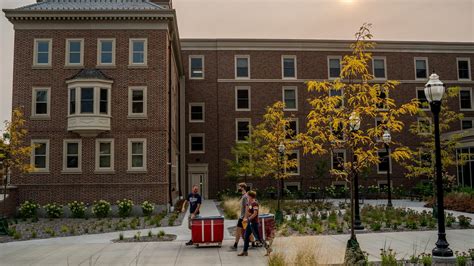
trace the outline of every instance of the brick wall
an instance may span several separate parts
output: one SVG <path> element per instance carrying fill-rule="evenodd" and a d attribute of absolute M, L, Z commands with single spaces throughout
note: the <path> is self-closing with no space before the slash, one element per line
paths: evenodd
<path fill-rule="evenodd" d="M 7 188 L 7 195 L 6 199 L 2 200 L 0 200 L 0 213 L 1 215 L 5 215 L 8 217 L 14 216 L 16 212 L 16 207 L 19 203 L 18 191 L 17 187 L 14 187 L 10 186 L 8 187 Z M 0 189 L 0 192 L 3 198 L 4 195 L 4 188 L 3 185 Z"/>

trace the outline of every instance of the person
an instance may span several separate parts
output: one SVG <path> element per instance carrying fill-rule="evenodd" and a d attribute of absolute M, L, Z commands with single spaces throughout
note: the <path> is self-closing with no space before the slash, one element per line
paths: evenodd
<path fill-rule="evenodd" d="M 243 223 L 242 223 L 246 213 L 248 202 L 247 190 L 247 186 L 246 183 L 240 183 L 239 186 L 239 191 L 242 195 L 240 202 L 240 215 L 238 220 L 236 229 L 235 234 L 235 242 L 232 248 L 232 249 L 236 250 L 241 237 L 243 237 L 244 230 L 243 225 Z"/>
<path fill-rule="evenodd" d="M 243 252 L 239 253 L 238 256 L 248 256 L 248 250 L 250 243 L 250 237 L 253 233 L 256 242 L 261 242 L 259 235 L 259 205 L 256 199 L 256 191 L 249 191 L 247 194 L 248 198 L 248 202 L 246 214 L 243 220 L 243 223 L 248 223 L 244 236 L 244 245 Z"/>
<path fill-rule="evenodd" d="M 190 206 L 189 211 L 190 209 L 190 215 L 189 213 L 188 220 L 189 227 L 191 230 L 191 224 L 192 220 L 200 214 L 200 208 L 202 201 L 201 195 L 199 193 L 199 189 L 197 185 L 193 185 L 192 192 L 187 196 L 186 201 L 189 202 Z M 187 245 L 193 245 L 193 241 L 191 239 L 190 241 L 185 244 Z"/>

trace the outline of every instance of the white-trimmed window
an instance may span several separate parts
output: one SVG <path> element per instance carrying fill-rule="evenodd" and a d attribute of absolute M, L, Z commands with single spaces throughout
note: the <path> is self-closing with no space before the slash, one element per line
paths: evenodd
<path fill-rule="evenodd" d="M 91 86 L 84 84 L 83 86 L 77 87 L 74 86 L 69 88 L 69 115 L 82 114 L 106 115 L 110 115 L 111 102 L 110 88 L 109 86 L 99 87 L 94 85 L 96 84 L 91 84 Z"/>
<path fill-rule="evenodd" d="M 286 173 L 289 175 L 299 175 L 300 173 L 300 154 L 298 150 L 293 150 L 295 151 L 290 151 L 287 155 L 287 160 L 289 161 L 296 160 L 296 162 L 297 162 L 295 167 L 286 167 Z"/>
<path fill-rule="evenodd" d="M 101 39 L 98 39 L 97 48 L 98 46 L 97 57 L 97 65 L 100 66 L 115 66 L 116 41 L 115 38 L 105 38 Z"/>
<path fill-rule="evenodd" d="M 237 118 L 236 121 L 236 141 L 239 142 L 246 142 L 250 134 L 250 131 L 251 119 L 247 118 Z"/>
<path fill-rule="evenodd" d="M 285 79 L 296 79 L 297 77 L 297 59 L 295 55 L 283 55 L 282 58 L 282 78 Z"/>
<path fill-rule="evenodd" d="M 250 56 L 248 55 L 236 55 L 235 58 L 235 78 L 238 79 L 249 79 L 250 77 Z"/>
<path fill-rule="evenodd" d="M 387 157 L 387 152 L 385 149 L 377 151 L 377 154 L 379 158 L 379 162 L 377 166 L 377 173 L 380 174 L 386 174 L 388 170 L 389 171 L 392 172 L 392 169 L 391 156 L 388 156 Z M 388 153 L 388 155 L 390 155 L 391 152 L 389 148 Z"/>
<path fill-rule="evenodd" d="M 31 145 L 33 148 L 31 154 L 31 165 L 34 167 L 33 172 L 49 172 L 49 157 L 50 141 L 46 139 L 32 139 L 31 141 Z"/>
<path fill-rule="evenodd" d="M 194 123 L 200 123 L 205 122 L 205 103 L 190 103 L 189 106 L 189 122 Z"/>
<path fill-rule="evenodd" d="M 386 57 L 374 56 L 372 60 L 372 62 L 373 74 L 375 79 L 387 79 L 387 72 L 386 61 Z"/>
<path fill-rule="evenodd" d="M 474 127 L 474 118 L 470 117 L 466 117 L 461 119 L 461 130 L 465 130 L 470 129 Z"/>
<path fill-rule="evenodd" d="M 341 89 L 330 89 L 329 92 L 329 96 L 332 97 L 339 97 L 339 101 L 338 104 L 335 105 L 335 108 L 338 109 L 342 108 L 344 105 L 344 95 L 342 87 Z"/>
<path fill-rule="evenodd" d="M 291 192 L 291 193 L 295 193 L 301 190 L 301 182 L 291 182 L 285 181 L 284 184 L 284 188 Z"/>
<path fill-rule="evenodd" d="M 114 140 L 112 139 L 96 139 L 96 171 L 113 171 L 114 169 Z"/>
<path fill-rule="evenodd" d="M 421 134 L 431 134 L 431 119 L 427 117 L 418 117 L 417 119 L 417 123 L 418 133 Z"/>
<path fill-rule="evenodd" d="M 331 121 L 330 125 L 330 129 L 333 136 L 339 141 L 344 141 L 345 139 L 345 135 L 343 131 L 343 124 L 344 123 L 340 122 L 338 127 L 337 128 L 333 127 L 333 123 Z"/>
<path fill-rule="evenodd" d="M 298 118 L 288 118 L 288 123 L 286 129 L 285 127 L 286 135 L 286 139 L 292 140 L 296 140 L 296 137 L 299 132 L 299 125 Z"/>
<path fill-rule="evenodd" d="M 471 75 L 470 58 L 456 58 L 457 64 L 458 80 L 471 80 Z"/>
<path fill-rule="evenodd" d="M 33 66 L 38 67 L 50 67 L 52 62 L 51 57 L 52 59 L 52 39 L 35 39 L 34 42 L 34 51 Z"/>
<path fill-rule="evenodd" d="M 131 118 L 146 118 L 147 116 L 147 87 L 139 86 L 137 87 L 129 87 L 129 106 L 128 117 Z"/>
<path fill-rule="evenodd" d="M 83 65 L 84 45 L 84 39 L 66 39 L 66 60 L 65 65 L 68 66 L 81 66 Z"/>
<path fill-rule="evenodd" d="M 204 153 L 205 151 L 205 134 L 203 133 L 192 133 L 190 134 L 189 135 L 189 153 Z"/>
<path fill-rule="evenodd" d="M 333 79 L 340 78 L 341 69 L 341 65 L 342 57 L 340 56 L 329 56 L 327 57 L 328 73 L 328 77 L 329 79 Z"/>
<path fill-rule="evenodd" d="M 415 57 L 414 59 L 415 75 L 415 79 L 419 80 L 423 80 L 428 78 L 428 72 L 429 68 L 428 63 L 428 58 L 426 57 Z"/>
<path fill-rule="evenodd" d="M 65 141 L 64 139 L 63 152 L 63 171 L 66 172 L 80 172 L 81 170 L 82 152 L 82 140 L 78 139 L 66 139 Z"/>
<path fill-rule="evenodd" d="M 340 171 L 344 170 L 344 164 L 346 161 L 346 151 L 342 149 L 337 149 L 333 151 L 332 150 L 331 163 L 331 169 L 340 170 Z"/>
<path fill-rule="evenodd" d="M 249 111 L 251 110 L 250 91 L 250 87 L 246 86 L 238 86 L 236 87 L 235 88 L 235 101 L 236 111 Z"/>
<path fill-rule="evenodd" d="M 297 87 L 295 86 L 284 86 L 282 90 L 282 95 L 285 106 L 284 110 L 289 111 L 297 111 L 298 109 L 298 98 Z"/>
<path fill-rule="evenodd" d="M 130 138 L 132 139 L 128 139 L 128 171 L 146 171 L 147 167 L 147 154 L 146 139 L 142 138 Z"/>
<path fill-rule="evenodd" d="M 190 55 L 189 58 L 189 78 L 192 79 L 204 79 L 204 55 Z"/>
<path fill-rule="evenodd" d="M 388 90 L 384 90 L 382 89 L 379 93 L 378 97 L 380 100 L 380 102 L 376 104 L 377 109 L 380 111 L 384 111 L 388 110 L 388 105 L 386 104 L 386 100 L 388 97 Z"/>
<path fill-rule="evenodd" d="M 145 38 L 135 38 L 129 40 L 129 65 L 132 66 L 147 66 L 147 39 Z"/>
<path fill-rule="evenodd" d="M 424 88 L 416 88 L 417 96 L 417 98 L 420 103 L 419 108 L 422 110 L 430 110 L 430 106 L 428 101 L 426 97 L 426 95 L 424 91 Z"/>
<path fill-rule="evenodd" d="M 374 119 L 375 123 L 375 127 L 379 129 L 381 129 L 383 135 L 384 130 L 379 127 L 383 124 L 383 122 L 381 117 L 375 117 Z M 382 141 L 382 135 L 380 135 L 375 137 L 376 141 Z"/>
<path fill-rule="evenodd" d="M 472 88 L 461 88 L 459 95 L 460 105 L 460 111 L 465 110 L 469 111 L 474 109 L 472 93 Z"/>
<path fill-rule="evenodd" d="M 50 88 L 37 87 L 33 87 L 32 94 L 32 118 L 44 118 L 48 119 L 50 116 L 50 109 L 51 101 Z"/>

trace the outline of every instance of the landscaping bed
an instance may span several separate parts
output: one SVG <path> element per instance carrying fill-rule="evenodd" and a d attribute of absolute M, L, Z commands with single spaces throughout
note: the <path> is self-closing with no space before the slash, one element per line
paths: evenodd
<path fill-rule="evenodd" d="M 153 234 L 151 230 L 150 230 L 146 236 L 141 236 L 141 232 L 137 232 L 133 237 L 128 238 L 124 238 L 123 233 L 120 233 L 119 238 L 111 241 L 118 243 L 123 243 L 142 242 L 160 242 L 173 241 L 178 237 L 175 235 L 169 234 L 165 234 L 165 232 L 160 230 L 157 234 Z"/>

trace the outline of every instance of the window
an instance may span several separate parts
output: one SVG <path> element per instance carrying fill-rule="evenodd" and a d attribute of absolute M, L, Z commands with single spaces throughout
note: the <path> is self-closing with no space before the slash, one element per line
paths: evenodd
<path fill-rule="evenodd" d="M 299 182 L 289 182 L 285 181 L 284 184 L 284 188 L 286 189 L 292 193 L 298 193 L 296 192 L 300 191 L 301 183 Z"/>
<path fill-rule="evenodd" d="M 289 119 L 287 127 L 285 128 L 286 132 L 286 138 L 292 140 L 296 140 L 296 136 L 299 132 L 298 125 L 298 119 L 296 118 L 292 118 L 290 119 Z"/>
<path fill-rule="evenodd" d="M 108 89 L 100 89 L 100 97 L 99 110 L 101 114 L 108 114 Z"/>
<path fill-rule="evenodd" d="M 88 113 L 94 113 L 94 88 L 81 88 L 81 111 L 79 111 L 83 114 Z"/>
<path fill-rule="evenodd" d="M 385 57 L 373 57 L 372 63 L 373 65 L 373 74 L 376 80 L 377 79 L 385 79 L 387 78 L 386 71 L 386 61 Z"/>
<path fill-rule="evenodd" d="M 205 104 L 203 103 L 190 103 L 189 106 L 189 121 L 192 122 L 204 122 L 205 120 L 205 113 L 204 109 Z"/>
<path fill-rule="evenodd" d="M 75 88 L 71 88 L 69 92 L 69 114 L 75 114 L 76 110 L 76 90 Z"/>
<path fill-rule="evenodd" d="M 291 111 L 296 111 L 298 108 L 297 89 L 297 87 L 283 87 L 283 101 L 285 105 L 285 106 L 284 110 Z"/>
<path fill-rule="evenodd" d="M 465 147 L 457 149 L 457 177 L 459 186 L 474 187 L 474 147 Z"/>
<path fill-rule="evenodd" d="M 283 57 L 282 55 L 282 75 L 283 79 L 295 79 L 297 76 L 297 65 L 296 56 L 288 56 L 284 55 Z"/>
<path fill-rule="evenodd" d="M 147 88 L 145 87 L 129 87 L 129 110 L 128 114 L 129 118 L 146 118 L 147 116 Z"/>
<path fill-rule="evenodd" d="M 461 129 L 464 130 L 470 129 L 473 128 L 473 122 L 474 118 L 463 118 L 461 121 Z"/>
<path fill-rule="evenodd" d="M 375 127 L 380 131 L 380 135 L 376 136 L 376 141 L 382 141 L 382 136 L 384 133 L 383 122 L 381 117 L 375 117 Z"/>
<path fill-rule="evenodd" d="M 104 87 L 71 87 L 69 89 L 69 115 L 81 114 L 110 115 L 110 89 L 107 85 Z"/>
<path fill-rule="evenodd" d="M 34 42 L 34 53 L 33 66 L 41 67 L 42 66 L 51 66 L 51 61 L 52 43 L 52 39 L 35 39 Z"/>
<path fill-rule="evenodd" d="M 250 87 L 236 87 L 236 110 L 239 111 L 250 111 Z"/>
<path fill-rule="evenodd" d="M 50 88 L 33 88 L 32 103 L 32 117 L 35 118 L 49 118 L 50 116 Z"/>
<path fill-rule="evenodd" d="M 96 142 L 96 171 L 113 171 L 114 169 L 114 140 L 112 139 L 97 139 Z"/>
<path fill-rule="evenodd" d="M 471 79 L 470 66 L 470 59 L 468 58 L 457 58 L 458 80 L 469 80 Z"/>
<path fill-rule="evenodd" d="M 82 150 L 81 146 L 82 142 L 81 140 L 64 140 L 63 161 L 63 171 L 66 172 L 80 172 L 81 170 L 81 164 Z"/>
<path fill-rule="evenodd" d="M 417 98 L 420 103 L 419 108 L 423 110 L 429 110 L 430 108 L 429 103 L 426 97 L 426 95 L 424 91 L 424 88 L 417 88 Z"/>
<path fill-rule="evenodd" d="M 130 46 L 129 57 L 129 64 L 132 66 L 146 66 L 147 64 L 147 39 L 130 39 L 129 46 Z"/>
<path fill-rule="evenodd" d="M 299 175 L 300 172 L 299 171 L 300 164 L 299 151 L 291 151 L 287 154 L 287 158 L 288 162 L 293 162 L 297 165 L 293 166 L 286 166 L 286 171 L 288 175 Z"/>
<path fill-rule="evenodd" d="M 82 66 L 83 64 L 83 44 L 84 40 L 82 39 L 67 39 L 66 42 L 66 61 L 65 65 L 68 66 Z"/>
<path fill-rule="evenodd" d="M 146 171 L 147 159 L 146 139 L 128 139 L 128 171 Z"/>
<path fill-rule="evenodd" d="M 115 64 L 115 54 L 116 44 L 115 39 L 98 39 L 98 49 L 97 64 L 100 66 L 114 66 Z"/>
<path fill-rule="evenodd" d="M 250 129 L 251 121 L 250 119 L 242 118 L 238 118 L 240 119 L 236 119 L 236 141 L 239 142 L 246 142 L 250 134 Z"/>
<path fill-rule="evenodd" d="M 389 152 L 387 155 L 387 151 L 385 149 L 383 150 L 379 150 L 378 152 L 379 162 L 377 166 L 377 173 L 380 174 L 387 173 L 387 171 L 390 171 L 390 173 L 392 172 L 391 165 L 391 158 L 389 158 L 390 150 L 389 148 Z"/>
<path fill-rule="evenodd" d="M 376 105 L 377 109 L 380 110 L 387 110 L 388 108 L 387 103 L 386 105 L 386 100 L 388 96 L 388 90 L 381 90 L 379 93 L 378 99 L 378 103 Z"/>
<path fill-rule="evenodd" d="M 418 133 L 423 134 L 430 134 L 432 130 L 431 129 L 431 119 L 426 117 L 419 117 L 418 120 Z"/>
<path fill-rule="evenodd" d="M 470 88 L 464 88 L 460 90 L 460 110 L 471 110 L 473 109 L 472 98 L 472 89 Z"/>
<path fill-rule="evenodd" d="M 205 136 L 204 134 L 200 134 L 192 133 L 193 134 L 189 134 L 190 152 L 191 153 L 204 153 L 205 151 Z"/>
<path fill-rule="evenodd" d="M 419 148 L 420 162 L 420 167 L 432 167 L 432 152 L 428 150 Z"/>
<path fill-rule="evenodd" d="M 202 55 L 191 55 L 189 58 L 189 67 L 190 79 L 203 79 L 204 77 L 204 56 Z"/>
<path fill-rule="evenodd" d="M 340 77 L 341 69 L 341 61 L 342 57 L 340 56 L 328 56 L 328 75 L 329 79 L 333 79 L 338 78 Z"/>
<path fill-rule="evenodd" d="M 342 89 L 334 90 L 336 89 L 330 89 L 329 92 L 329 96 L 332 97 L 338 97 L 338 102 L 334 107 L 337 109 L 339 109 L 343 107 L 344 106 L 343 91 Z"/>
<path fill-rule="evenodd" d="M 332 135 L 339 141 L 343 141 L 345 139 L 344 136 L 343 128 L 343 124 L 344 123 L 340 122 L 337 128 L 334 128 L 333 123 L 330 124 L 331 130 Z"/>
<path fill-rule="evenodd" d="M 250 78 L 250 70 L 249 72 L 250 66 L 250 57 L 248 56 L 235 56 L 235 77 L 238 78 L 246 78 L 244 79 Z"/>
<path fill-rule="evenodd" d="M 333 169 L 343 171 L 344 169 L 344 164 L 346 161 L 346 154 L 345 150 L 335 150 L 332 152 L 331 165 L 331 169 Z"/>
<path fill-rule="evenodd" d="M 426 58 L 415 57 L 414 61 L 415 67 L 415 78 L 418 79 L 427 79 L 428 77 L 428 59 Z"/>
<path fill-rule="evenodd" d="M 32 151 L 31 161 L 31 165 L 35 167 L 34 168 L 33 172 L 49 172 L 49 140 L 44 140 L 34 139 L 30 141 L 33 148 Z"/>

